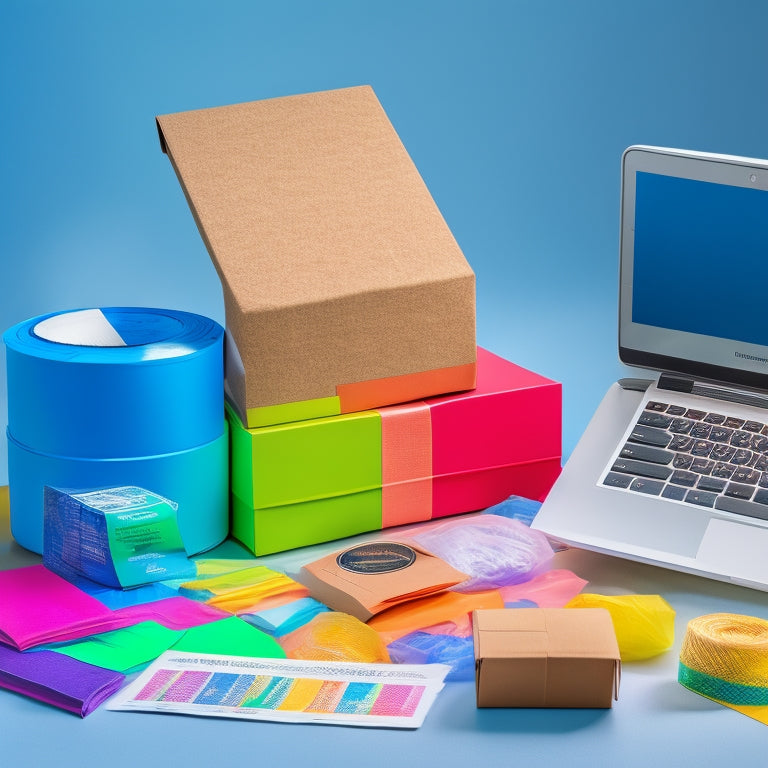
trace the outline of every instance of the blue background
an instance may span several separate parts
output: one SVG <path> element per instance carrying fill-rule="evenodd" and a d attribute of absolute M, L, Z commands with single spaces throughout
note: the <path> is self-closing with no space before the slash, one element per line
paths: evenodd
<path fill-rule="evenodd" d="M 622 2 L 614 0 L 428 0 L 220 1 L 1 0 L 0 5 L 0 90 L 2 115 L 0 237 L 0 330 L 40 313 L 90 306 L 141 305 L 185 309 L 223 321 L 222 290 L 167 158 L 160 151 L 154 123 L 157 114 L 366 83 L 373 86 L 477 275 L 478 342 L 496 353 L 564 383 L 564 451 L 567 456 L 610 382 L 623 373 L 615 355 L 620 154 L 632 142 L 768 157 L 768 102 L 766 98 L 768 6 L 763 0 Z M 5 361 L 0 364 L 0 428 L 6 426 Z M 0 484 L 7 481 L 5 442 L 0 440 Z"/>
<path fill-rule="evenodd" d="M 222 290 L 167 158 L 161 154 L 153 122 L 157 114 L 365 83 L 372 84 L 477 275 L 478 337 L 481 345 L 564 383 L 564 451 L 569 453 L 609 384 L 622 373 L 616 352 L 620 155 L 627 145 L 639 142 L 768 158 L 768 4 L 763 0 L 429 0 L 284 0 L 273 2 L 130 0 L 0 0 L 0 180 L 0 330 L 40 313 L 96 305 L 149 305 L 196 311 L 223 322 Z M 625 766 L 746 764 L 764 749 L 765 727 L 688 692 L 676 682 L 676 653 L 625 667 L 620 700 L 612 711 L 476 710 L 471 682 L 447 685 L 419 733 L 300 727 L 97 712 L 83 721 L 10 693 L 2 698 L 4 750 L 14 765 L 92 765 L 167 765 L 170 755 L 189 765 L 258 761 L 262 765 L 471 765 L 589 765 L 604 762 Z M 718 610 L 764 615 L 764 594 L 574 550 L 558 556 L 597 592 L 663 594 L 678 611 L 677 643 L 688 618 Z M 0 426 L 5 422 L 5 372 L 0 362 Z M 0 484 L 6 480 L 5 443 L 0 439 Z"/>
<path fill-rule="evenodd" d="M 636 176 L 636 191 L 632 307 L 632 322 L 763 345 L 768 343 L 765 303 L 768 290 L 768 191 L 728 186 L 639 172 Z"/>

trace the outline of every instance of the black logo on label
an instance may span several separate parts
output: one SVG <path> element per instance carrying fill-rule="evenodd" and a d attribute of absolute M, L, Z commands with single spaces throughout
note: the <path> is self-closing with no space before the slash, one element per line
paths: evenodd
<path fill-rule="evenodd" d="M 341 568 L 350 572 L 361 574 L 378 574 L 394 572 L 410 566 L 416 560 L 416 552 L 410 547 L 399 543 L 389 542 L 377 542 L 358 545 L 342 552 L 337 556 L 336 561 Z"/>

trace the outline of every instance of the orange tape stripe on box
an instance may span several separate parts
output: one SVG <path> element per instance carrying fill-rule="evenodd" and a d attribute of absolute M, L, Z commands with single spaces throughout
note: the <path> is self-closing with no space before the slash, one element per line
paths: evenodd
<path fill-rule="evenodd" d="M 409 405 L 395 406 L 378 411 L 381 418 L 382 464 L 382 528 L 429 520 L 432 516 L 432 437 L 430 408 L 424 403 Z"/>
<path fill-rule="evenodd" d="M 426 397 L 473 389 L 476 384 L 476 362 L 463 365 L 349 384 L 341 384 L 336 387 L 337 394 L 340 400 L 342 414 L 374 409 L 386 405 L 404 403 Z"/>

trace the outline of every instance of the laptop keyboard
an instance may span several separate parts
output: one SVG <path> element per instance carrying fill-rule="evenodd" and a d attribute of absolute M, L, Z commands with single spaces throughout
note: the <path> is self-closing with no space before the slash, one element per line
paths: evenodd
<path fill-rule="evenodd" d="M 768 426 L 764 423 L 654 400 L 647 403 L 622 449 L 602 481 L 604 485 L 639 493 L 658 496 L 680 502 L 768 520 Z"/>

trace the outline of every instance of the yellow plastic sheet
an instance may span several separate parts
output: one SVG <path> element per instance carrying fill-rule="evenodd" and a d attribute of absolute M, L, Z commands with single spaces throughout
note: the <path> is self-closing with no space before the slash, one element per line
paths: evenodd
<path fill-rule="evenodd" d="M 255 567 L 256 564 L 253 558 L 240 558 L 236 559 L 222 558 L 209 558 L 205 557 L 195 559 L 198 579 L 220 576 L 237 571 L 244 570 Z"/>
<path fill-rule="evenodd" d="M 180 594 L 203 601 L 210 605 L 234 614 L 250 612 L 276 606 L 308 595 L 308 590 L 296 581 L 285 575 L 264 566 L 255 566 L 211 577 L 188 582 L 180 586 Z"/>
<path fill-rule="evenodd" d="M 566 604 L 567 608 L 603 607 L 609 611 L 613 621 L 622 661 L 633 661 L 647 659 L 658 655 L 668 650 L 674 642 L 674 627 L 675 611 L 660 595 L 628 595 L 612 596 L 584 593 L 576 596 Z"/>
<path fill-rule="evenodd" d="M 184 589 L 191 590 L 208 591 L 215 595 L 226 595 L 243 589 L 260 585 L 282 575 L 262 565 L 259 565 L 222 573 L 205 578 L 198 578 L 182 585 Z"/>

